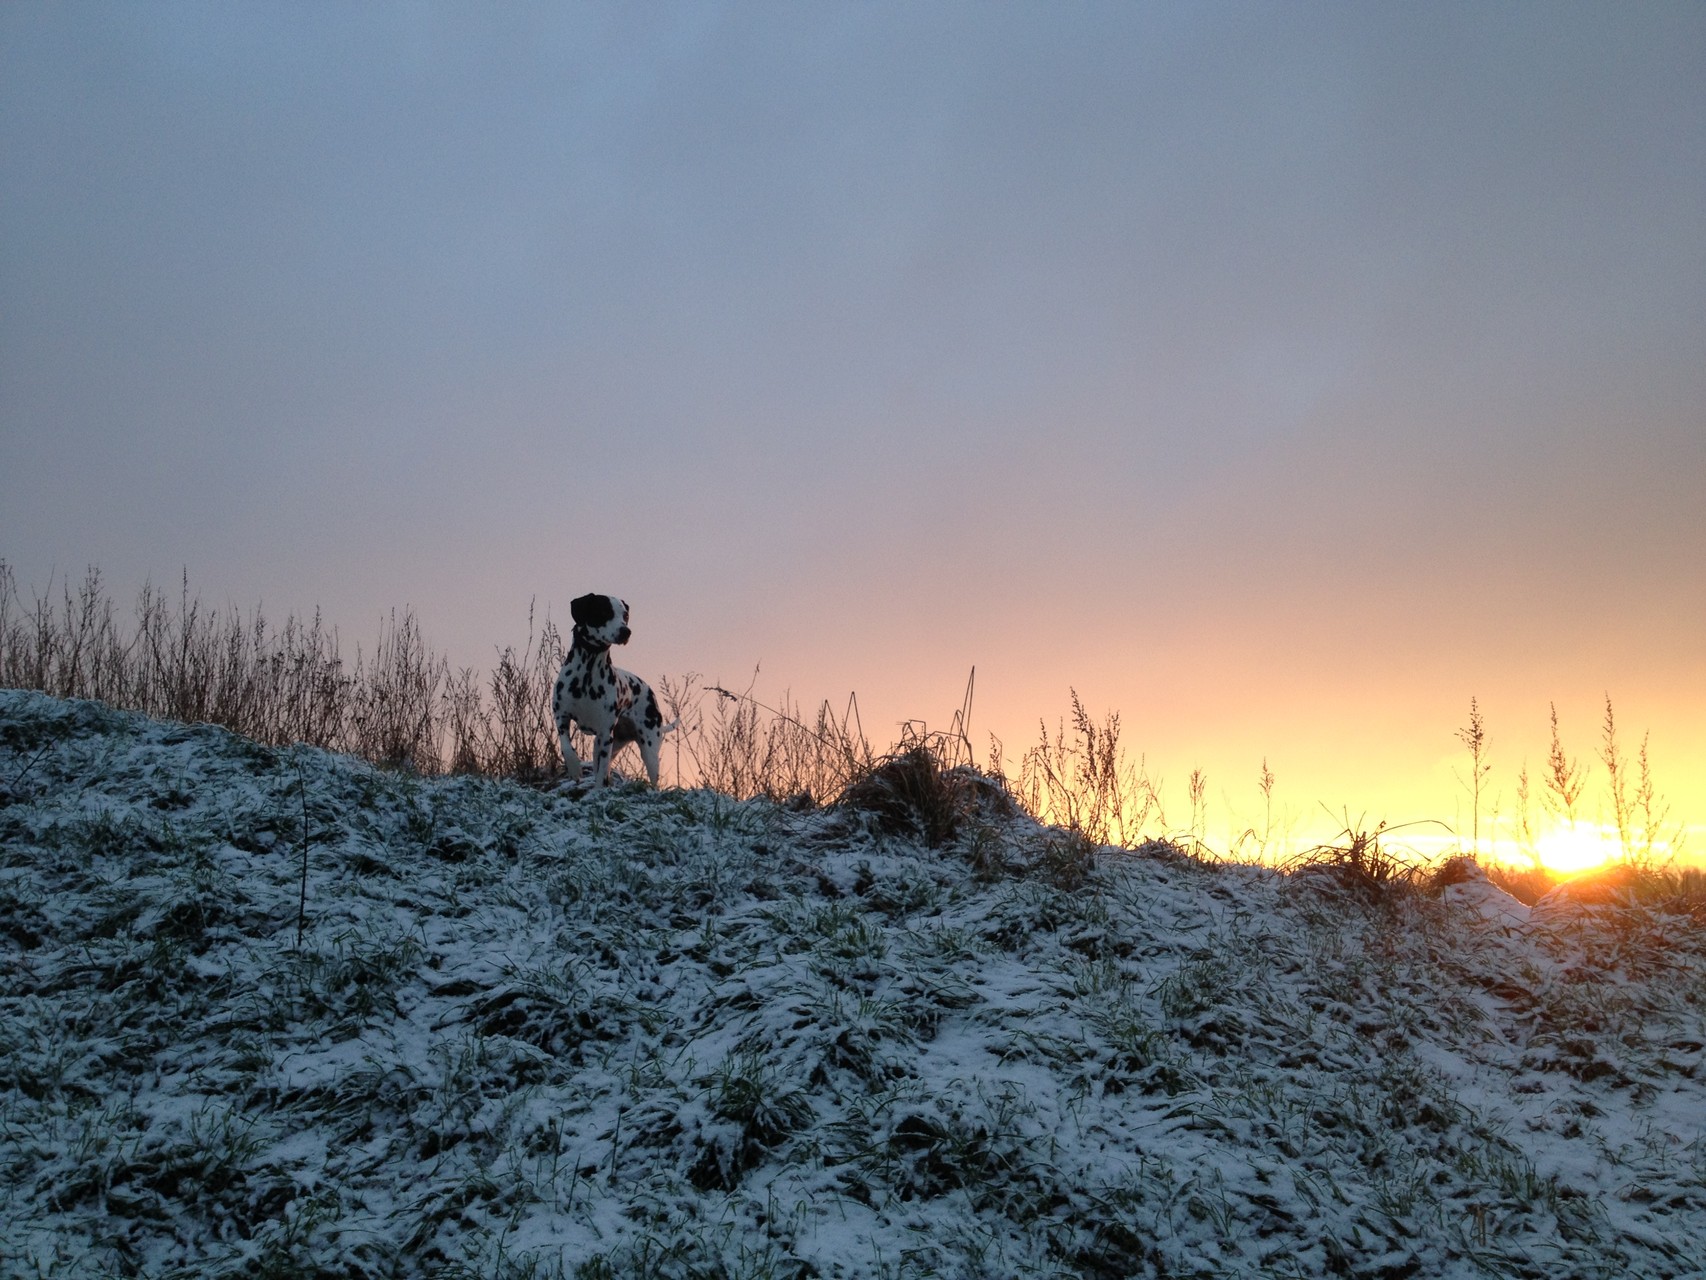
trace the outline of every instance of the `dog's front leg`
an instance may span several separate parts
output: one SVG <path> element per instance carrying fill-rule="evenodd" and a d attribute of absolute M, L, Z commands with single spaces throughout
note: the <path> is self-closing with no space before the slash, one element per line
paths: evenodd
<path fill-rule="evenodd" d="M 560 730 L 559 736 L 563 760 L 565 777 L 572 782 L 578 782 L 582 776 L 582 763 L 573 745 L 571 729 L 565 727 Z"/>
<path fill-rule="evenodd" d="M 605 787 L 614 749 L 614 733 L 607 731 L 596 734 L 594 749 L 593 772 L 593 787 Z"/>

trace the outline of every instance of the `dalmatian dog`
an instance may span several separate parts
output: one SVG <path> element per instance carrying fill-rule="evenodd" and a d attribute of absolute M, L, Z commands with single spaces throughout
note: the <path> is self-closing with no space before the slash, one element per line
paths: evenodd
<path fill-rule="evenodd" d="M 609 656 L 610 647 L 629 642 L 629 605 L 615 596 L 589 593 L 571 601 L 571 613 L 574 623 L 571 646 L 555 683 L 552 702 L 566 773 L 572 782 L 582 777 L 582 765 L 572 743 L 571 725 L 595 737 L 592 786 L 605 786 L 612 757 L 622 743 L 637 742 L 651 783 L 657 786 L 662 739 L 676 724 L 664 725 L 654 692 L 643 679 L 615 667 Z"/>

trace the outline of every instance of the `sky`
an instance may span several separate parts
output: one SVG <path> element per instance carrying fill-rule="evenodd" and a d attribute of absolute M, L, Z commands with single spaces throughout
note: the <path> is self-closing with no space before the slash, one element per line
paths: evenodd
<path fill-rule="evenodd" d="M 631 603 L 634 636 L 622 663 L 648 676 L 700 674 L 772 700 L 858 697 L 866 730 L 884 740 L 904 718 L 944 725 L 977 668 L 972 734 L 998 733 L 1012 759 L 1079 694 L 1165 782 L 1177 813 L 1194 767 L 1228 831 L 1255 812 L 1263 759 L 1300 828 L 1465 817 L 1458 730 L 1477 698 L 1505 811 L 1519 766 L 1541 763 L 1552 701 L 1571 753 L 1591 758 L 1607 693 L 1627 746 L 1649 731 L 1657 778 L 1680 814 L 1706 821 L 1706 6 L 1665 4 L 63 4 L 0 5 L 0 552 L 33 589 L 97 564 L 119 596 L 187 574 L 205 600 L 282 615 L 319 608 L 355 640 L 405 604 L 456 662 L 482 666 L 526 635 L 529 603 L 563 621 L 574 595 L 611 591 Z"/>

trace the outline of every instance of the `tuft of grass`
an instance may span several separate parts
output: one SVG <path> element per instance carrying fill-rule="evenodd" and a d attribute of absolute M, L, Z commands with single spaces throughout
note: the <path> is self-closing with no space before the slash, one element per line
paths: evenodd
<path fill-rule="evenodd" d="M 802 1089 L 787 1087 L 781 1075 L 769 1065 L 762 1050 L 739 1051 L 723 1061 L 716 1072 L 700 1081 L 707 1089 L 710 1111 L 717 1122 L 687 1175 L 690 1182 L 701 1190 L 733 1191 L 745 1173 L 765 1160 L 770 1152 L 813 1120 L 812 1101 Z"/>
<path fill-rule="evenodd" d="M 1382 902 L 1419 888 L 1427 873 L 1417 860 L 1401 856 L 1382 843 L 1390 829 L 1383 820 L 1370 829 L 1348 821 L 1337 839 L 1302 851 L 1281 863 L 1279 869 L 1305 882 L 1325 883 L 1368 902 Z"/>
<path fill-rule="evenodd" d="M 955 841 L 988 799 L 1000 800 L 1000 789 L 969 766 L 948 766 L 935 749 L 923 743 L 887 755 L 848 783 L 835 802 L 838 808 L 868 816 L 875 828 L 883 834 L 920 839 L 929 848 L 941 848 Z"/>

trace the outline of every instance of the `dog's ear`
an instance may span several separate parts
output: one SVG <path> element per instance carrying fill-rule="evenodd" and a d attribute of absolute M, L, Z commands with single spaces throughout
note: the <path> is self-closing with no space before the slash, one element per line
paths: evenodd
<path fill-rule="evenodd" d="M 571 601 L 571 615 L 575 623 L 592 630 L 597 630 L 609 622 L 615 616 L 610 596 L 598 594 L 588 594 Z"/>

